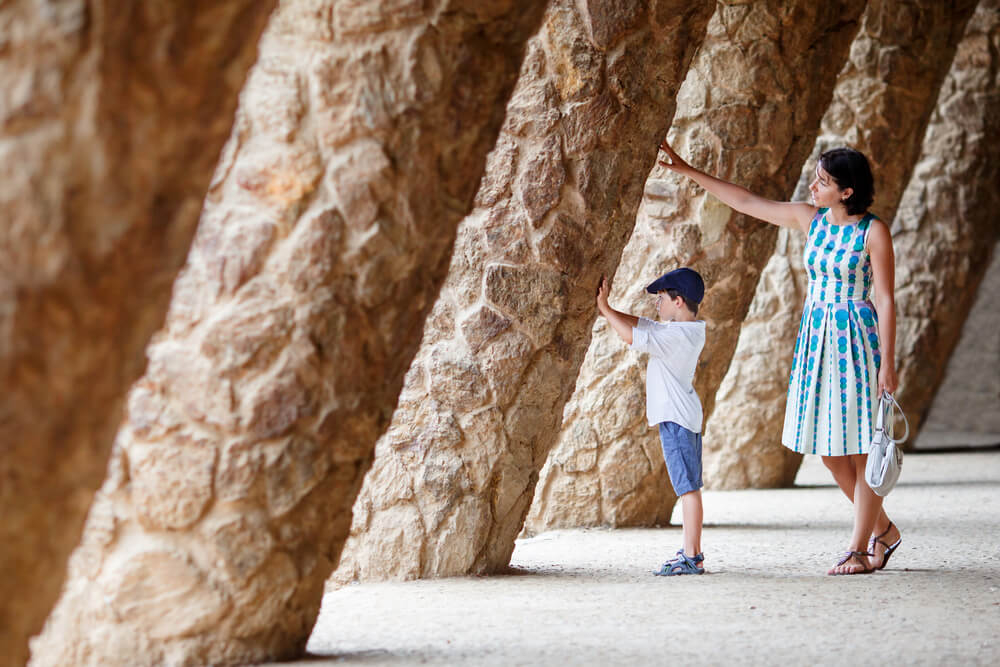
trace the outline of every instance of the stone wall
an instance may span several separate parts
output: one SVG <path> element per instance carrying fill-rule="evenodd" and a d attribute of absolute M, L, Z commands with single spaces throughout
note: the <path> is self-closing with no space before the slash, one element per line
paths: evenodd
<path fill-rule="evenodd" d="M 962 333 L 946 368 L 945 374 L 929 412 L 919 441 L 914 443 L 918 448 L 946 444 L 1000 444 L 1000 245 L 995 245 L 989 267 L 977 291 L 976 300 L 962 329 Z"/>
<path fill-rule="evenodd" d="M 761 1 L 737 4 L 720 3 L 709 25 L 708 34 L 680 90 L 671 140 L 693 165 L 773 198 L 788 198 L 810 151 L 863 9 L 862 2 Z M 667 522 L 674 499 L 665 475 L 656 434 L 646 423 L 642 366 L 603 322 L 596 329 L 571 402 L 567 405 L 561 437 L 542 475 L 537 500 L 526 526 L 529 531 L 581 525 L 645 525 Z M 760 273 L 774 245 L 775 231 L 771 226 L 734 213 L 690 181 L 664 177 L 659 167 L 650 174 L 636 228 L 624 252 L 612 294 L 612 306 L 630 313 L 655 315 L 643 287 L 665 271 L 684 264 L 700 270 L 708 285 L 700 316 L 708 322 L 708 337 L 696 375 L 696 388 L 709 414 Z"/>
<path fill-rule="evenodd" d="M 544 8 L 529 0 L 372 1 L 290 0 L 282 2 L 260 44 L 260 57 L 241 95 L 240 110 L 205 207 L 187 263 L 176 282 L 165 326 L 148 348 L 148 370 L 131 390 L 104 484 L 91 507 L 81 544 L 73 554 L 63 595 L 32 648 L 34 665 L 233 664 L 300 655 L 319 609 L 324 582 L 334 567 L 350 526 L 351 508 L 379 434 L 387 424 L 406 370 L 419 342 L 421 326 L 443 280 L 457 223 L 469 211 L 489 148 L 493 145 L 530 36 L 536 31 Z"/>
<path fill-rule="evenodd" d="M 916 438 L 938 388 L 1000 234 L 995 212 L 1000 204 L 1000 66 L 1000 1 L 981 0 L 958 49 L 925 134 L 922 150 L 892 226 L 897 264 L 898 337 L 897 352 L 900 386 L 896 396 L 907 415 L 911 429 L 911 444 Z"/>
<path fill-rule="evenodd" d="M 4 215 L 0 230 L 0 567 L 5 579 L 0 605 L 0 663 L 25 664 L 28 636 L 39 631 L 61 588 L 67 557 L 79 539 L 87 507 L 102 480 L 126 389 L 145 367 L 143 348 L 164 317 L 172 282 L 185 257 L 218 156 L 231 128 L 239 90 L 257 54 L 256 44 L 273 3 L 269 0 L 124 2 L 117 0 L 18 0 L 0 3 L 0 203 Z"/>
<path fill-rule="evenodd" d="M 582 361 L 595 315 L 594 296 L 601 274 L 614 272 L 641 198 L 643 176 L 653 165 L 657 146 L 673 115 L 677 88 L 703 33 L 714 3 L 678 1 L 638 2 L 557 0 L 551 4 L 539 35 L 534 39 L 472 213 L 462 224 L 447 282 L 427 324 L 421 350 L 411 368 L 394 418 L 356 505 L 351 538 L 337 580 L 425 577 L 497 572 L 507 566 L 533 494 L 538 472 L 558 431 L 561 412 Z"/>
<path fill-rule="evenodd" d="M 868 155 L 875 177 L 876 198 L 871 211 L 891 222 L 918 155 L 927 121 L 975 2 L 942 3 L 938 0 L 871 0 L 844 69 L 838 77 L 832 101 L 823 118 L 820 136 L 803 170 L 794 198 L 808 202 L 808 190 L 820 152 L 846 144 Z M 784 411 L 793 350 L 808 282 L 802 260 L 805 234 L 785 228 L 779 232 L 780 243 L 764 270 L 751 306 L 742 326 L 734 358 L 717 394 L 716 413 L 706 425 L 704 460 L 706 484 L 711 488 L 762 488 L 788 486 L 793 482 L 802 457 L 781 445 Z"/>

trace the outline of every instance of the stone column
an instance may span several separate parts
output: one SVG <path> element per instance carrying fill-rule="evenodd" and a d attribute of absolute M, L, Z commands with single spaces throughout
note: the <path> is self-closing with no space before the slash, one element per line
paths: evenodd
<path fill-rule="evenodd" d="M 921 431 L 921 440 L 911 443 L 919 449 L 950 443 L 961 445 L 978 444 L 997 444 L 1000 440 L 1000 242 L 993 247 L 991 260 L 977 291 L 975 302 L 970 311 Z"/>
<path fill-rule="evenodd" d="M 506 567 L 533 495 L 538 472 L 558 431 L 562 412 L 588 344 L 595 315 L 595 290 L 601 274 L 613 272 L 634 221 L 644 177 L 654 162 L 658 144 L 673 116 L 677 87 L 703 34 L 714 2 L 638 2 L 556 0 L 550 7 L 539 35 L 533 40 L 499 140 L 491 158 L 472 214 L 462 223 L 447 282 L 427 324 L 421 350 L 411 368 L 391 427 L 379 444 L 375 463 L 356 505 L 352 534 L 337 580 L 426 577 L 496 572 Z"/>
<path fill-rule="evenodd" d="M 875 178 L 876 200 L 871 210 L 890 224 L 920 151 L 921 140 L 941 85 L 975 4 L 973 0 L 945 3 L 935 0 L 872 0 L 867 7 L 859 33 L 851 46 L 850 58 L 838 78 L 831 105 L 824 114 L 821 133 L 801 175 L 795 199 L 808 201 L 808 190 L 820 152 L 848 144 L 869 156 Z M 778 247 L 763 271 L 751 306 L 742 327 L 734 358 L 717 394 L 716 410 L 706 425 L 704 458 L 706 483 L 712 488 L 764 488 L 786 486 L 793 484 L 802 456 L 780 445 L 792 355 L 808 282 L 802 260 L 805 235 L 797 231 L 781 229 Z"/>
<path fill-rule="evenodd" d="M 30 634 L 38 633 L 62 586 L 66 560 L 79 539 L 87 507 L 102 481 L 127 386 L 143 372 L 144 347 L 166 313 L 170 286 L 187 253 L 203 199 L 223 145 L 230 132 L 239 90 L 257 54 L 256 45 L 274 0 L 124 2 L 120 0 L 17 0 L 0 3 L 0 235 L 0 571 L 5 579 L 0 604 L 0 664 L 25 664 Z"/>
<path fill-rule="evenodd" d="M 708 35 L 680 91 L 671 140 L 693 165 L 769 197 L 788 198 L 809 152 L 863 9 L 863 2 L 760 1 L 738 4 L 721 3 L 709 26 Z M 566 408 L 561 438 L 545 470 L 527 528 L 532 531 L 579 525 L 647 525 L 668 522 L 674 499 L 665 473 L 657 435 L 646 423 L 643 379 L 645 362 L 628 352 L 611 329 L 599 323 L 577 383 L 578 390 Z M 685 264 L 700 270 L 707 284 L 703 310 L 698 314 L 708 322 L 708 337 L 696 375 L 696 388 L 708 415 L 761 269 L 774 246 L 775 231 L 771 226 L 734 213 L 690 181 L 664 177 L 659 167 L 650 174 L 634 234 L 624 252 L 612 296 L 612 305 L 622 310 L 656 317 L 643 286 L 667 270 Z M 583 511 L 568 511 L 571 504 Z"/>
<path fill-rule="evenodd" d="M 537 30 L 544 8 L 529 0 L 392 0 L 287 0 L 281 3 L 264 37 L 186 265 L 176 282 L 164 327 L 148 348 L 149 368 L 130 393 L 105 482 L 91 507 L 81 544 L 72 557 L 64 594 L 32 648 L 34 665 L 234 664 L 300 655 L 318 612 L 324 583 L 336 563 L 350 524 L 351 507 L 418 343 L 422 324 L 443 280 L 457 224 L 470 208 L 488 151 L 495 141 L 529 38 Z"/>
<path fill-rule="evenodd" d="M 1000 0 L 981 0 L 960 44 L 929 123 L 914 174 L 904 193 L 892 228 L 897 265 L 897 364 L 900 386 L 896 396 L 908 417 L 911 429 L 911 444 L 916 439 L 970 310 L 1000 231 L 996 216 L 1000 201 L 1000 30 Z"/>

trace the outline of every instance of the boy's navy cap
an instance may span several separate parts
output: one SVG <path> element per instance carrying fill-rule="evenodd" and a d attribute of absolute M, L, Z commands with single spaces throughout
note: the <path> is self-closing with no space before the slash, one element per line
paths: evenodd
<path fill-rule="evenodd" d="M 694 303 L 700 304 L 704 295 L 704 281 L 698 272 L 686 267 L 681 267 L 665 274 L 646 287 L 646 291 L 653 294 L 670 289 L 675 290 Z"/>

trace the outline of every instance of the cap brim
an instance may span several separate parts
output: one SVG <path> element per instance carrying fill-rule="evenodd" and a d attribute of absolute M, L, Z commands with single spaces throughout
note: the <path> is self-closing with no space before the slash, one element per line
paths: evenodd
<path fill-rule="evenodd" d="M 646 291 L 652 294 L 656 294 L 671 288 L 676 288 L 673 282 L 662 276 L 646 287 Z"/>

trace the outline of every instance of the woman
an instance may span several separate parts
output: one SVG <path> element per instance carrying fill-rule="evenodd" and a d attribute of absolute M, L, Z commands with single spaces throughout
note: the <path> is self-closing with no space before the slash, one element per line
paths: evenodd
<path fill-rule="evenodd" d="M 744 188 L 709 175 L 686 164 L 664 140 L 660 147 L 667 158 L 658 164 L 691 179 L 736 211 L 774 224 L 808 233 L 804 259 L 811 280 L 794 353 L 782 443 L 797 452 L 820 455 L 840 488 L 854 504 L 854 529 L 847 551 L 827 573 L 838 575 L 861 574 L 884 568 L 902 539 L 882 507 L 882 499 L 865 484 L 864 473 L 878 398 L 882 392 L 894 393 L 898 383 L 895 367 L 894 253 L 888 224 L 866 211 L 873 201 L 874 187 L 869 163 L 862 153 L 844 147 L 821 154 L 810 189 L 812 203 L 772 201 L 754 194 Z"/>

